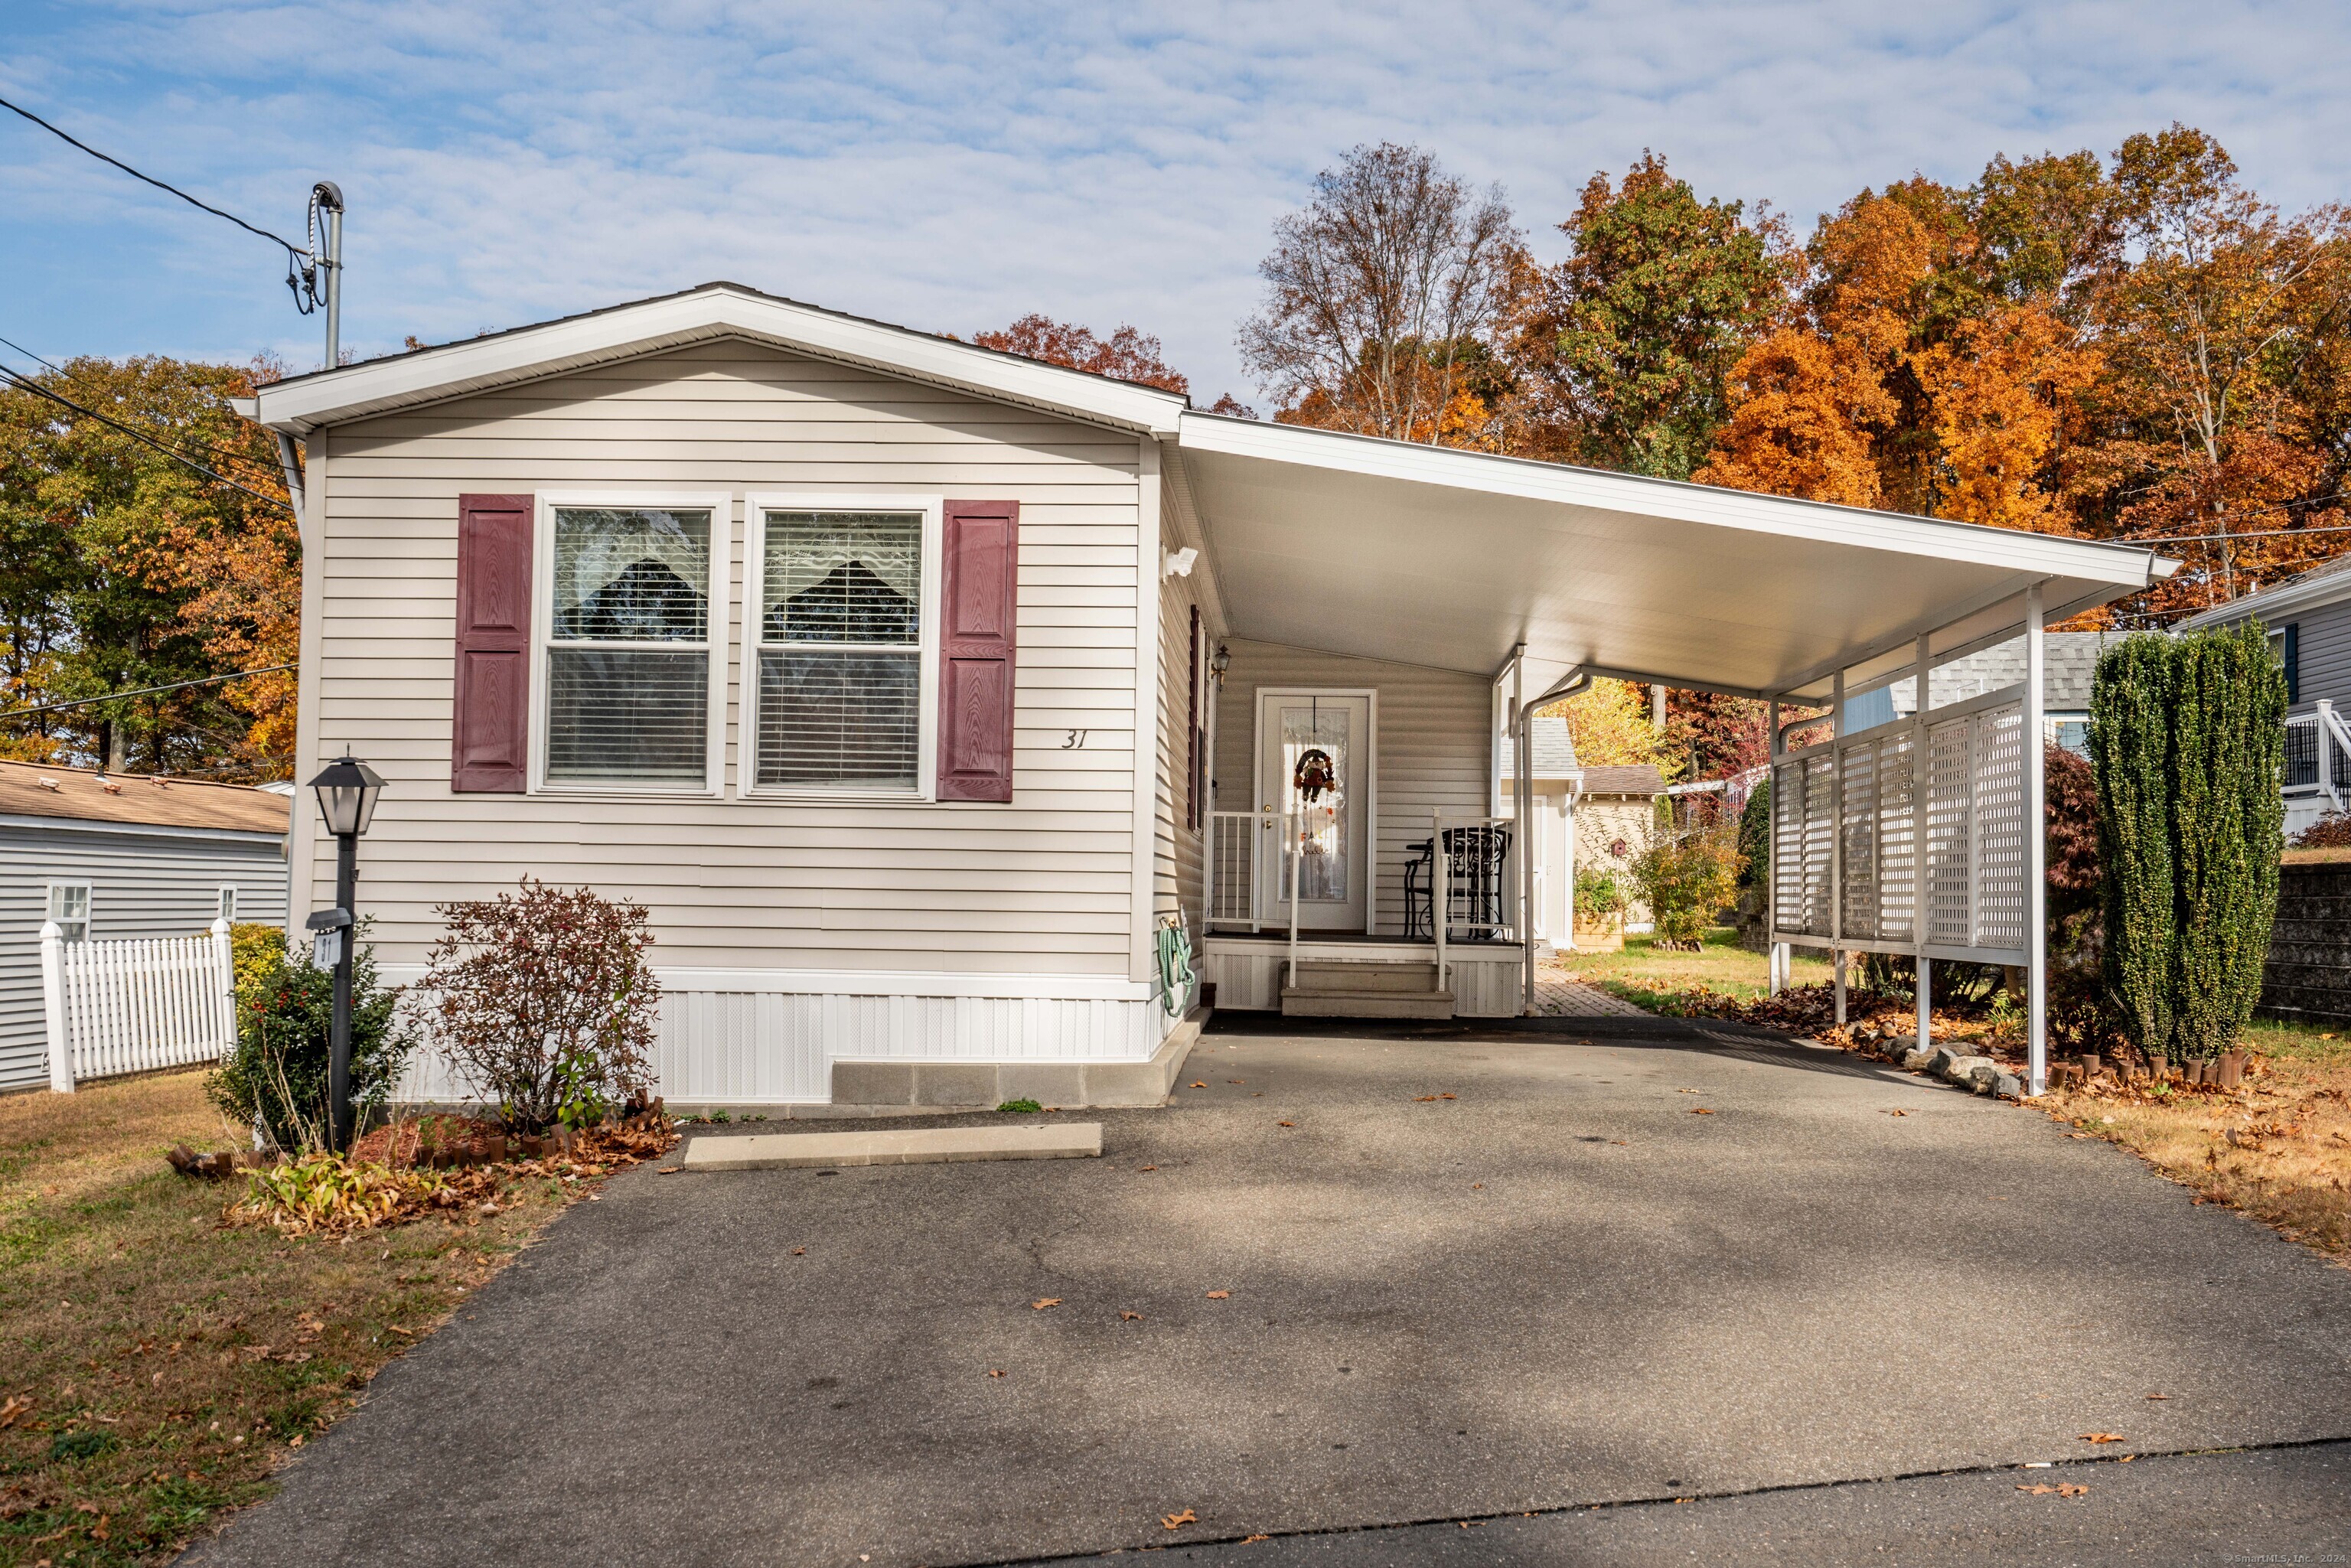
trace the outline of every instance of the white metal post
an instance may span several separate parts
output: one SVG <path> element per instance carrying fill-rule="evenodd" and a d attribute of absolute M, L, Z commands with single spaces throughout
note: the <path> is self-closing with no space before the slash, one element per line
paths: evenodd
<path fill-rule="evenodd" d="M 1779 875 L 1777 819 L 1784 806 L 1778 767 L 1781 757 L 1780 705 L 1776 696 L 1767 702 L 1767 779 L 1772 793 L 1765 824 L 1766 870 L 1761 890 L 1764 905 L 1767 966 L 1767 995 L 1777 997 L 1781 988 L 1781 949 L 1776 928 L 1776 892 Z"/>
<path fill-rule="evenodd" d="M 2043 725 L 2044 641 L 2042 585 L 2036 582 L 2026 591 L 2025 622 L 2026 660 L 2022 717 L 2025 861 L 2028 975 L 2029 1093 L 2039 1096 L 2046 1088 L 2046 1038 L 2047 967 L 2045 859 L 2046 814 Z"/>
<path fill-rule="evenodd" d="M 1531 852 L 1532 821 L 1531 799 L 1531 721 L 1523 704 L 1523 649 L 1513 658 L 1511 706 L 1514 722 L 1513 770 L 1514 841 L 1519 870 L 1519 894 L 1516 925 L 1522 953 L 1522 1011 L 1525 1016 L 1535 1015 L 1535 963 L 1532 935 L 1533 859 Z"/>
<path fill-rule="evenodd" d="M 1929 936 L 1928 792 L 1931 780 L 1927 721 L 1929 705 L 1930 633 L 1921 633 L 1916 641 L 1914 701 L 1909 775 L 1911 800 L 1911 838 L 1914 882 L 1913 903 L 1913 937 L 1917 952 L 1917 992 L 1918 1049 L 1931 1049 L 1931 960 L 1925 956 Z"/>
<path fill-rule="evenodd" d="M 53 921 L 45 921 L 39 932 L 40 958 L 44 989 L 46 1037 L 51 1089 L 56 1092 L 74 1093 L 76 1086 L 67 1023 L 61 928 Z"/>
<path fill-rule="evenodd" d="M 1841 668 L 1832 678 L 1831 737 L 1828 755 L 1831 768 L 1831 813 L 1833 828 L 1830 861 L 1830 924 L 1834 955 L 1834 1005 L 1835 1024 L 1841 1028 L 1847 1020 L 1847 957 L 1843 944 L 1843 863 L 1845 830 L 1842 741 L 1845 732 L 1844 673 Z"/>
<path fill-rule="evenodd" d="M 1442 810 L 1433 810 L 1431 846 L 1431 916 L 1436 958 L 1436 988 L 1441 992 L 1447 988 L 1447 907 L 1449 896 L 1447 855 L 1443 841 Z"/>
<path fill-rule="evenodd" d="M 217 917 L 209 928 L 213 942 L 213 955 L 215 967 L 214 982 L 208 988 L 214 1004 L 214 1026 L 225 1053 L 234 1052 L 236 1043 L 236 1023 L 234 956 L 230 922 L 225 917 Z"/>
<path fill-rule="evenodd" d="M 2317 784 L 2338 812 L 2344 808 L 2344 800 L 2335 787 L 2331 757 L 2334 746 L 2331 723 L 2333 705 L 2331 699 L 2320 698 L 2315 701 L 2315 715 L 2313 727 L 2316 739 Z"/>
<path fill-rule="evenodd" d="M 1290 891 L 1288 948 L 1288 983 L 1295 988 L 1298 984 L 1299 908 L 1304 815 L 1302 811 L 1286 815 L 1284 819 L 1289 845 Z"/>

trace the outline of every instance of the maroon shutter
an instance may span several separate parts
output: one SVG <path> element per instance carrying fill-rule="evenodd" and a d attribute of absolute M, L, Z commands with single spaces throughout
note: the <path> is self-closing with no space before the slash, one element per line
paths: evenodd
<path fill-rule="evenodd" d="M 1019 505 L 1016 501 L 950 501 L 944 503 L 944 572 L 939 689 L 939 755 L 936 797 L 943 800 L 1008 802 L 1012 799 L 1014 695 Z"/>
<path fill-rule="evenodd" d="M 531 556 L 535 498 L 531 496 L 465 495 L 459 497 L 452 790 L 520 793 L 527 789 Z"/>

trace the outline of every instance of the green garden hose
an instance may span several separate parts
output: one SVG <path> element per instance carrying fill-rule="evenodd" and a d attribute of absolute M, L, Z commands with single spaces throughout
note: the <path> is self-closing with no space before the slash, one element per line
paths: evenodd
<path fill-rule="evenodd" d="M 1193 951 L 1181 914 L 1165 918 L 1157 928 L 1156 956 L 1163 1001 L 1171 1016 L 1181 1016 L 1189 1010 L 1196 978 L 1193 965 Z"/>

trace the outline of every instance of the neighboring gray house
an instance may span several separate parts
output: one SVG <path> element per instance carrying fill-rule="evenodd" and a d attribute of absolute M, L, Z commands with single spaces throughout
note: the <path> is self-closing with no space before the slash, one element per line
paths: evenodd
<path fill-rule="evenodd" d="M 2351 555 L 2304 572 L 2270 589 L 2239 598 L 2179 623 L 2181 632 L 2224 627 L 2256 619 L 2266 628 L 2273 654 L 2283 668 L 2289 698 L 2285 780 L 2286 831 L 2297 832 L 2327 812 L 2351 809 L 2351 735 L 2338 711 L 2351 696 Z"/>
<path fill-rule="evenodd" d="M 0 761 L 0 1092 L 47 1084 L 39 936 L 44 921 L 57 919 L 68 940 L 185 936 L 202 933 L 216 917 L 283 925 L 287 914 L 287 870 L 285 851 L 289 799 L 269 789 Z"/>
<path fill-rule="evenodd" d="M 2126 633 L 2115 631 L 2046 633 L 2044 642 L 2043 737 L 2086 757 L 2086 731 L 2095 669 L 2100 654 Z M 2022 637 L 1936 666 L 1929 675 L 1930 710 L 2022 683 L 2026 657 Z M 1845 729 L 1851 734 L 1916 713 L 1916 678 L 1902 680 L 1849 701 Z"/>

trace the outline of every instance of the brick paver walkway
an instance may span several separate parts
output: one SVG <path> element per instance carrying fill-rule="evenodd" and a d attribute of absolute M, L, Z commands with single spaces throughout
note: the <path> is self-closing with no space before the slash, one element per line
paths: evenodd
<path fill-rule="evenodd" d="M 1545 1016 L 1588 1017 L 1646 1017 L 1645 1010 L 1595 986 L 1573 978 L 1562 970 L 1540 965 L 1536 968 L 1537 1009 Z"/>

